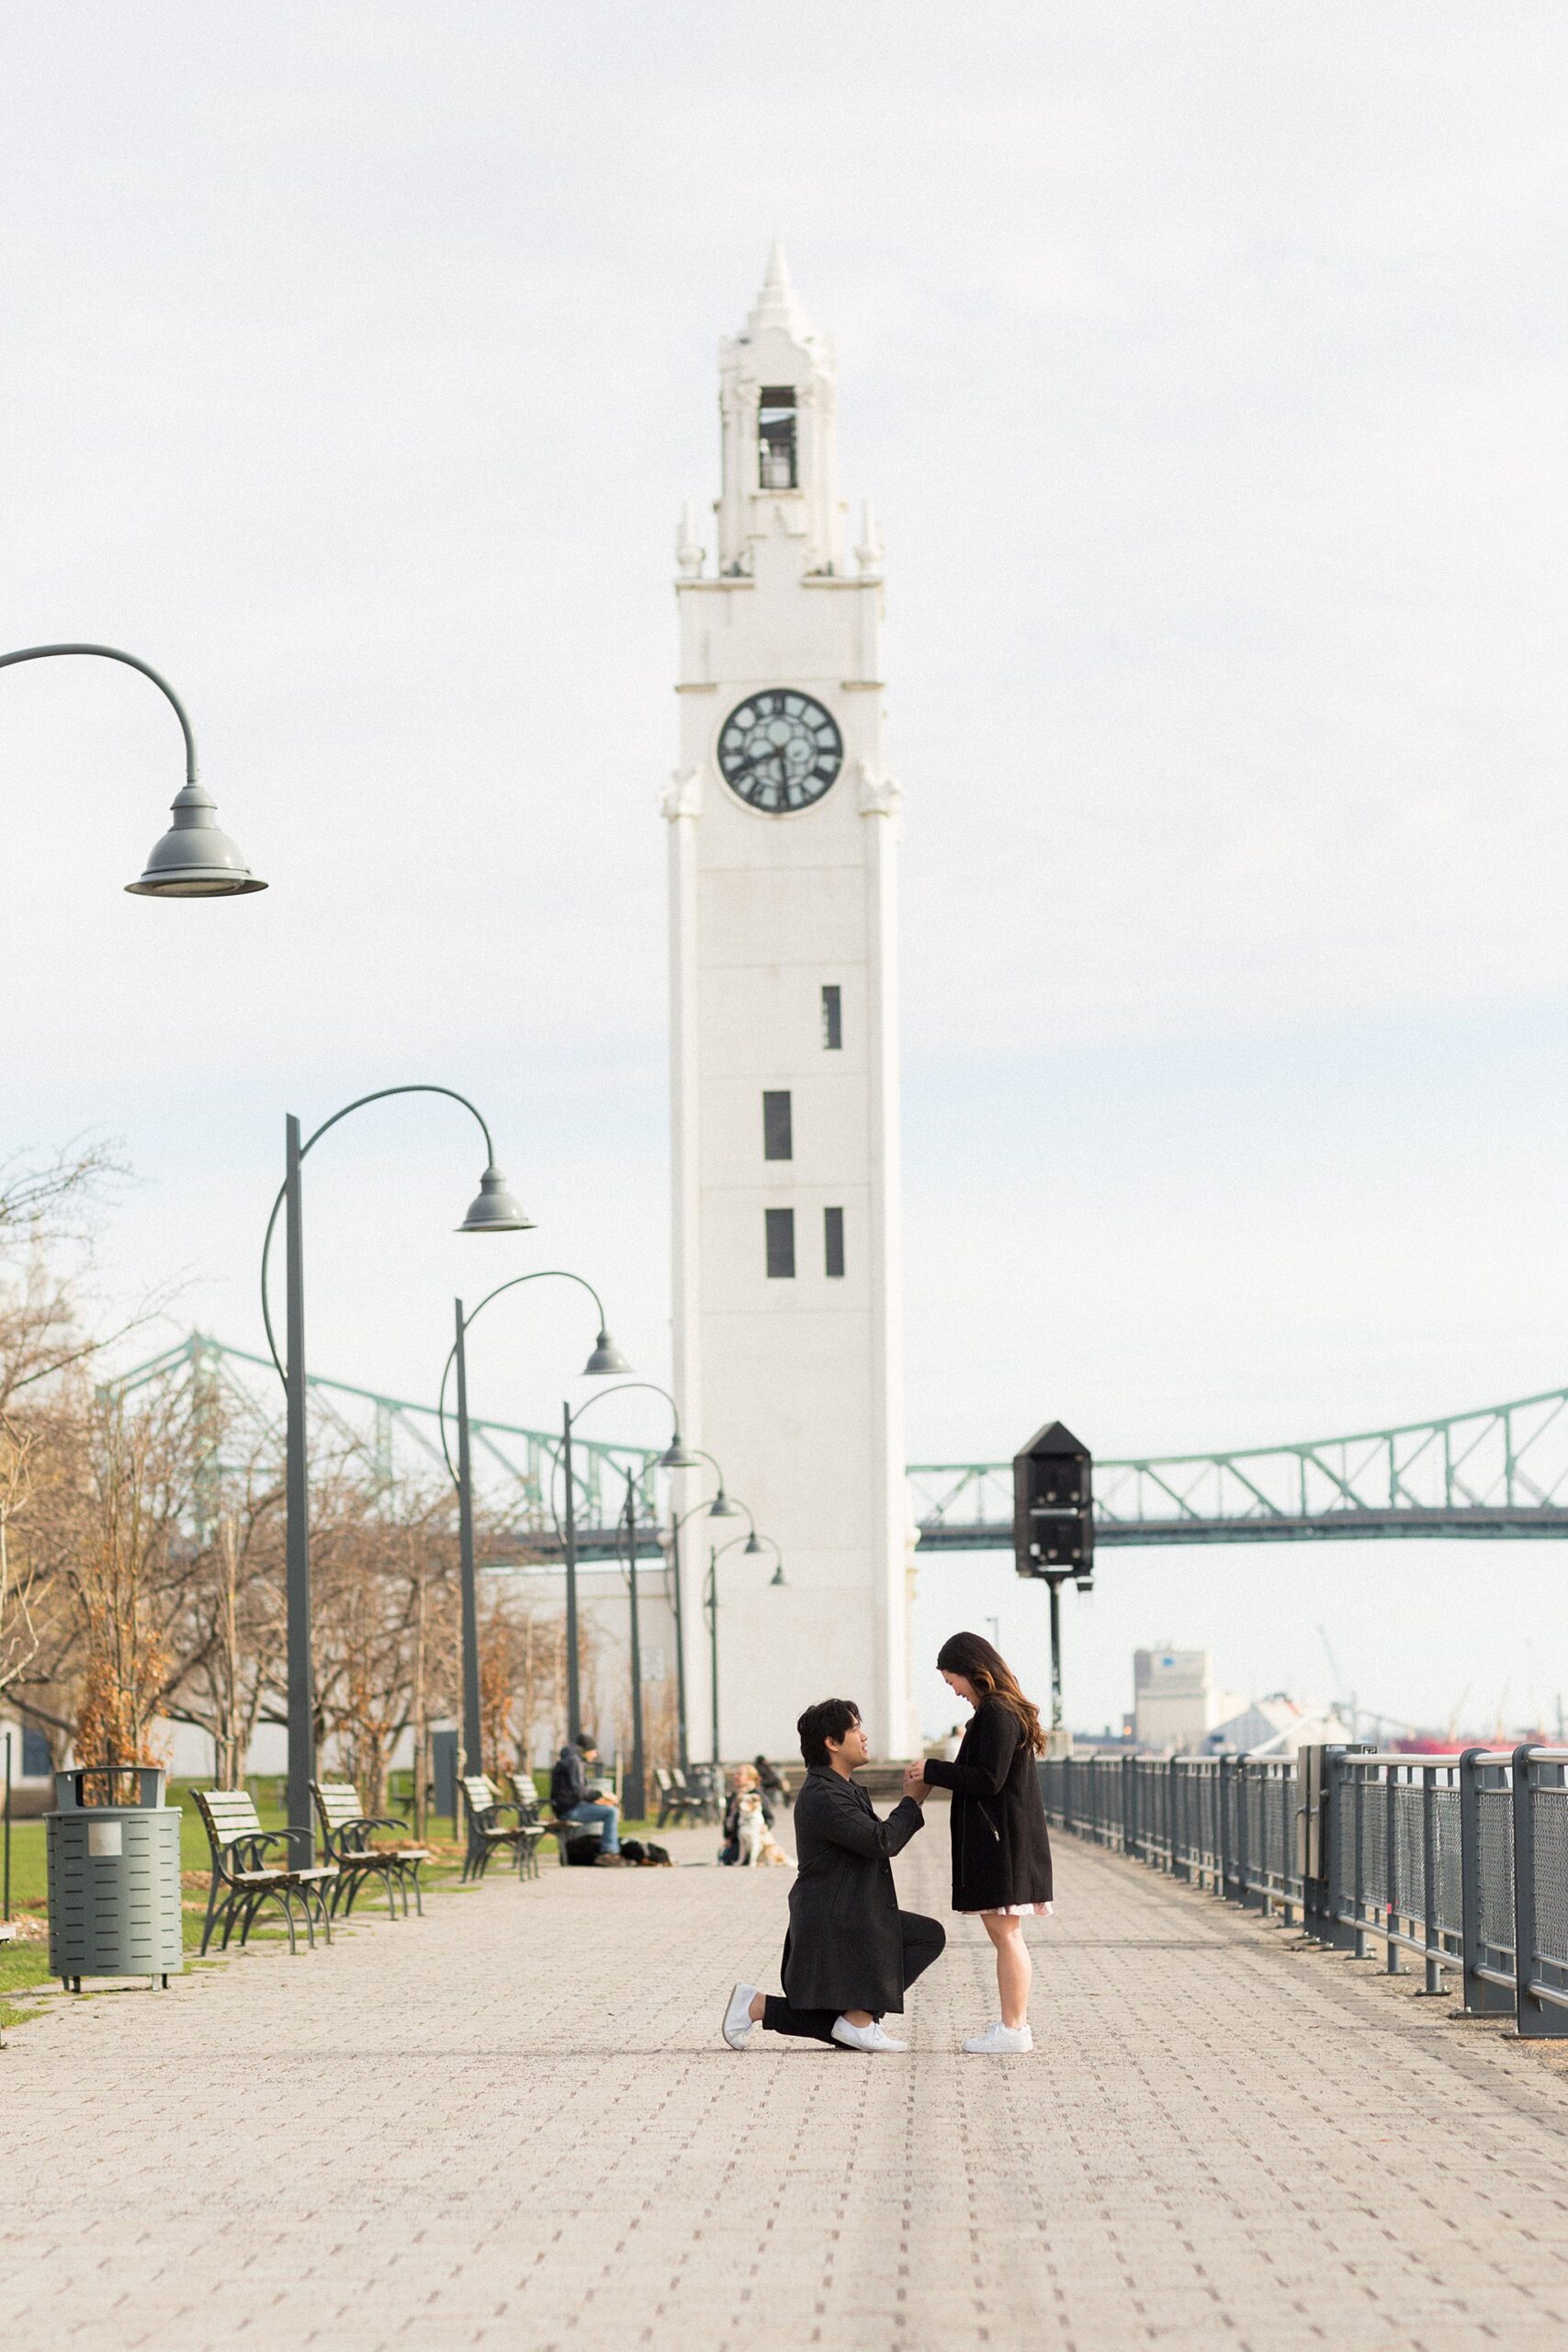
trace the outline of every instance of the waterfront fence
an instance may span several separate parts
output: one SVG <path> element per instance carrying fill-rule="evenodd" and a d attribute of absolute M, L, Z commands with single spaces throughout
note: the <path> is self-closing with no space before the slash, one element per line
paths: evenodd
<path fill-rule="evenodd" d="M 1405 1953 L 1421 1962 L 1427 1993 L 1460 1989 L 1466 2010 L 1482 2016 L 1512 2010 L 1521 2036 L 1568 2036 L 1568 1749 L 1526 1746 L 1433 1756 L 1388 1753 L 1350 1746 L 1304 1747 L 1296 1758 L 1084 1756 L 1047 1759 L 1038 1769 L 1052 1826 L 1237 1903 L 1279 1916 L 1322 1943 L 1367 1958 L 1371 1938 L 1382 1944 L 1387 1973 L 1401 1973 Z"/>

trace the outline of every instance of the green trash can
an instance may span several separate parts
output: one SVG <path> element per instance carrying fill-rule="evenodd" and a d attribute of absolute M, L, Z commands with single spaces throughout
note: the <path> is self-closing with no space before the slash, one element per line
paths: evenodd
<path fill-rule="evenodd" d="M 180 1881 L 180 1809 L 164 1804 L 165 1773 L 157 1766 L 82 1768 L 55 1773 L 56 1811 L 46 1817 L 51 1970 L 78 1993 L 84 1977 L 147 1976 L 156 1989 L 184 1967 Z M 134 1781 L 137 1801 L 127 1804 L 85 1804 L 85 1784 L 118 1794 Z"/>

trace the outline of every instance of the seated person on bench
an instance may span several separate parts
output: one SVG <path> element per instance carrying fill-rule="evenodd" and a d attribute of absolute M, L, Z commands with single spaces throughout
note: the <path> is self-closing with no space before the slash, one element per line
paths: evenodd
<path fill-rule="evenodd" d="M 601 1833 L 601 1849 L 605 1854 L 619 1854 L 618 1804 L 612 1794 L 602 1791 L 591 1796 L 587 1768 L 597 1759 L 597 1750 L 592 1735 L 584 1731 L 580 1736 L 580 1746 L 564 1744 L 551 1772 L 551 1805 L 557 1819 L 597 1826 Z"/>

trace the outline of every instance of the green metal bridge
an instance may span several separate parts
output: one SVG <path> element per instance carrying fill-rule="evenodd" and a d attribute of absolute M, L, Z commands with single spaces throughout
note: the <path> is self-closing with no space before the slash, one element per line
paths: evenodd
<path fill-rule="evenodd" d="M 1097 1545 L 1145 1545 L 1433 1537 L 1568 1538 L 1568 1387 L 1429 1421 L 1321 1440 L 1222 1453 L 1096 1460 L 1095 1526 Z M 910 1464 L 910 1509 L 922 1550 L 1012 1549 L 1011 1465 L 1010 1462 Z M 476 1465 L 513 1505 L 517 1546 L 545 1560 L 558 1555 L 558 1435 L 470 1415 Z M 445 1469 L 436 1408 L 317 1375 L 308 1376 L 313 1407 L 389 1481 L 412 1461 Z M 615 1556 L 616 1512 L 628 1469 L 641 1491 L 649 1525 L 640 1548 L 656 1556 L 655 1449 L 573 1437 L 580 1555 L 588 1558 Z M 276 1419 L 279 1400 L 270 1361 L 196 1334 L 107 1385 L 120 1396 L 157 1380 L 182 1377 L 222 1386 L 253 1416 Z"/>

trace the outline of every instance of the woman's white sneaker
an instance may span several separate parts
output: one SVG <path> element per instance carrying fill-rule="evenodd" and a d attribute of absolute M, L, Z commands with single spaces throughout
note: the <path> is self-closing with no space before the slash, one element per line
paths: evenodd
<path fill-rule="evenodd" d="M 863 2027 L 855 2025 L 840 2015 L 831 2029 L 832 2038 L 844 2046 L 867 2052 L 901 2052 L 907 2051 L 908 2044 L 887 2034 L 876 2019 Z"/>
<path fill-rule="evenodd" d="M 1021 2054 L 1033 2051 L 1032 2030 L 1027 2023 L 1015 2029 L 996 2020 L 981 2033 L 967 2040 L 961 2045 L 965 2052 L 976 2054 Z"/>
<path fill-rule="evenodd" d="M 722 2025 L 723 2039 L 734 2050 L 744 2050 L 756 2024 L 750 2015 L 750 2004 L 756 1996 L 757 1988 L 742 1982 L 736 1984 L 728 2000 Z"/>

